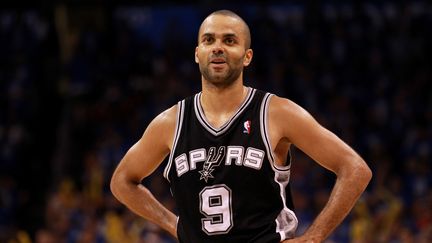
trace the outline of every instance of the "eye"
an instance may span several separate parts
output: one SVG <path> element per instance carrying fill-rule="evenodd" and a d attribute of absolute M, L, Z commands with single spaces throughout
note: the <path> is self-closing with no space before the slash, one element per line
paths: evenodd
<path fill-rule="evenodd" d="M 226 44 L 231 45 L 235 44 L 236 42 L 234 38 L 228 37 L 230 38 L 226 38 L 225 41 Z"/>
<path fill-rule="evenodd" d="M 214 42 L 214 38 L 211 36 L 204 36 L 202 42 L 204 43 L 208 43 L 206 44 Z"/>

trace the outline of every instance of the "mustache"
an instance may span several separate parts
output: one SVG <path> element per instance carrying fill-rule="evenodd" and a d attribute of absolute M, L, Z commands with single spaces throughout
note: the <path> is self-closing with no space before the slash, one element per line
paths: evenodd
<path fill-rule="evenodd" d="M 214 53 L 209 57 L 212 58 L 226 58 L 226 55 L 224 53 L 220 53 L 214 54 Z"/>
<path fill-rule="evenodd" d="M 218 54 L 213 54 L 209 56 L 209 61 L 211 61 L 215 59 L 223 59 L 225 62 L 227 59 L 227 58 L 225 54 L 223 53 L 216 53 Z"/>

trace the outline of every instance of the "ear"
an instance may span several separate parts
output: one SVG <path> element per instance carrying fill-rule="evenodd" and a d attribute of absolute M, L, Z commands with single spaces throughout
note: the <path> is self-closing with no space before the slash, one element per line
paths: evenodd
<path fill-rule="evenodd" d="M 198 47 L 196 47 L 195 50 L 195 55 L 194 53 L 195 58 L 195 62 L 198 63 L 199 63 L 198 54 Z"/>
<path fill-rule="evenodd" d="M 251 49 L 247 49 L 245 54 L 243 62 L 243 66 L 245 67 L 249 66 L 250 62 L 251 63 L 253 55 L 253 50 Z"/>

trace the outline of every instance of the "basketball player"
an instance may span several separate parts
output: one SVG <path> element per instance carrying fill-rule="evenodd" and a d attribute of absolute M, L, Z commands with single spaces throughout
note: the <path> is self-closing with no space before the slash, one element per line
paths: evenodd
<path fill-rule="evenodd" d="M 335 135 L 323 127 L 301 107 L 287 99 L 243 85 L 243 69 L 251 63 L 253 54 L 249 29 L 243 19 L 231 11 L 223 10 L 210 14 L 200 26 L 195 57 L 202 75 L 202 91 L 182 101 L 158 115 L 149 125 L 140 140 L 129 149 L 113 174 L 111 188 L 114 195 L 132 211 L 160 226 L 182 242 L 192 243 L 201 242 L 321 242 L 339 225 L 352 208 L 371 178 L 371 171 L 359 155 Z M 335 173 L 337 178 L 328 202 L 305 233 L 299 237 L 295 233 L 298 221 L 292 207 L 291 196 L 289 192 L 290 166 L 289 149 L 292 144 L 299 148 L 323 167 Z M 140 182 L 157 168 L 166 156 L 170 156 L 163 174 L 170 183 L 171 191 L 178 208 L 178 217 L 161 205 Z"/>

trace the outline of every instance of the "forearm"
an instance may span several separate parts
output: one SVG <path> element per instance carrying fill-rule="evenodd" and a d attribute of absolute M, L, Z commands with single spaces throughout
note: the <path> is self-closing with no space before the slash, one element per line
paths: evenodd
<path fill-rule="evenodd" d="M 361 166 L 357 168 L 346 169 L 346 171 L 340 172 L 328 201 L 326 205 L 305 233 L 304 236 L 309 239 L 314 240 L 311 242 L 320 242 L 327 238 L 331 233 L 343 220 L 351 210 L 371 179 L 371 172 L 367 166 Z"/>
<path fill-rule="evenodd" d="M 125 183 L 118 183 L 114 186 L 111 186 L 113 193 L 119 201 L 126 205 L 129 209 L 138 215 L 158 225 L 169 233 L 176 238 L 177 236 L 176 231 L 177 217 L 157 200 L 149 190 L 139 183 L 131 182 L 127 182 Z"/>

